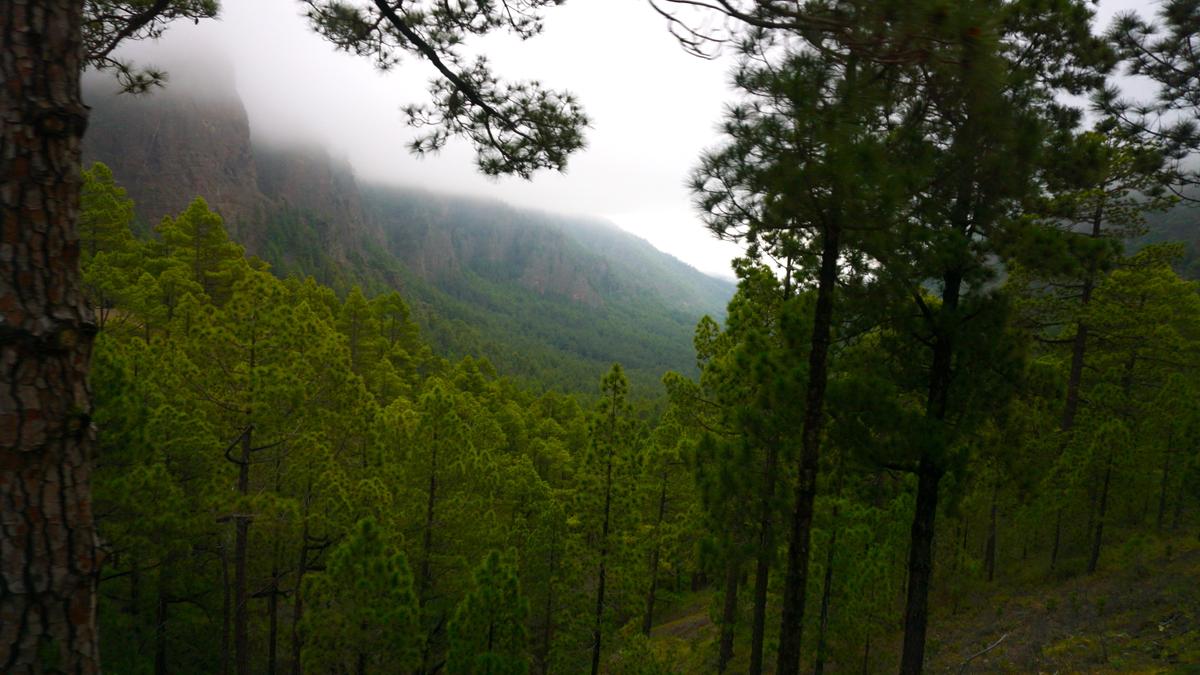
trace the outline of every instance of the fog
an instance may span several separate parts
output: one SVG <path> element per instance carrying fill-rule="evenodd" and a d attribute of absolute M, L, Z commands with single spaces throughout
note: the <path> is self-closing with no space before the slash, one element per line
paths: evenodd
<path fill-rule="evenodd" d="M 731 92 L 727 85 L 731 59 L 701 60 L 683 51 L 645 0 L 574 0 L 545 12 L 545 33 L 524 43 L 508 36 L 491 36 L 471 48 L 488 55 L 497 73 L 512 79 L 537 79 L 551 87 L 576 92 L 592 122 L 586 150 L 572 158 L 566 174 L 542 171 L 530 181 L 513 178 L 486 179 L 475 170 L 473 151 L 465 142 L 454 141 L 438 155 L 416 158 L 405 149 L 416 133 L 405 125 L 401 105 L 422 101 L 431 67 L 412 56 L 387 74 L 376 71 L 366 59 L 338 52 L 309 28 L 297 0 L 225 0 L 219 20 L 172 26 L 160 41 L 130 45 L 123 53 L 142 65 L 229 62 L 256 140 L 277 143 L 319 143 L 350 162 L 361 179 L 414 186 L 437 191 L 498 198 L 515 205 L 607 219 L 703 271 L 727 277 L 738 246 L 715 240 L 698 217 L 685 184 L 701 150 L 720 142 L 716 128 Z M 1146 7 L 1136 0 L 1107 0 L 1099 6 L 1102 23 L 1119 9 Z"/>

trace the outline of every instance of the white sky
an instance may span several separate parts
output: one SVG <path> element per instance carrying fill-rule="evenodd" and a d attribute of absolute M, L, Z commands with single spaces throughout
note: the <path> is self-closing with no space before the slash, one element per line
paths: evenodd
<path fill-rule="evenodd" d="M 297 0 L 224 0 L 220 20 L 172 26 L 159 44 L 134 46 L 137 61 L 152 64 L 156 54 L 186 52 L 191 58 L 212 59 L 216 50 L 235 64 L 237 82 L 255 137 L 279 141 L 316 141 L 349 160 L 360 178 L 450 192 L 495 197 L 513 204 L 557 212 L 606 218 L 703 271 L 728 277 L 737 246 L 717 240 L 701 225 L 684 182 L 702 150 L 720 141 L 716 128 L 731 93 L 727 86 L 729 60 L 705 61 L 684 53 L 645 0 L 573 0 L 545 11 L 545 33 L 524 43 L 507 37 L 490 37 L 479 45 L 499 74 L 512 79 L 538 79 L 548 86 L 576 92 L 592 122 L 586 149 L 571 159 L 566 175 L 542 171 L 529 182 L 514 178 L 489 179 L 477 174 L 468 144 L 456 141 L 438 155 L 417 159 L 405 149 L 415 132 L 404 125 L 401 105 L 425 100 L 425 83 L 432 72 L 428 64 L 411 57 L 390 73 L 378 73 L 366 59 L 339 53 L 309 29 Z M 1104 0 L 1099 13 L 1104 24 L 1116 8 L 1149 9 L 1150 3 L 1136 0 Z"/>

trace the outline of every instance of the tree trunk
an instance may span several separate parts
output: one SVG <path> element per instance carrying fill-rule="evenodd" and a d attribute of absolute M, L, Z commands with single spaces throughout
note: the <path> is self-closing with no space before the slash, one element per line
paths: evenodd
<path fill-rule="evenodd" d="M 901 675 L 916 675 L 922 672 L 928 615 L 927 601 L 933 566 L 933 539 L 940 478 L 940 470 L 930 462 L 923 459 L 918 469 L 918 491 L 911 535 L 903 648 Z"/>
<path fill-rule="evenodd" d="M 234 636 L 235 672 L 239 675 L 250 675 L 249 663 L 247 574 L 248 552 L 248 533 L 250 522 L 250 514 L 238 513 L 234 515 L 236 530 L 234 561 Z M 244 497 L 249 494 L 249 474 L 252 446 L 253 426 L 247 426 L 241 437 L 241 454 L 239 462 L 238 494 Z M 253 354 L 250 361 L 253 369 Z"/>
<path fill-rule="evenodd" d="M 1057 511 L 1054 533 L 1054 538 L 1051 553 L 1050 568 L 1051 572 L 1055 571 L 1060 549 L 1063 509 L 1064 508 L 1060 506 Z"/>
<path fill-rule="evenodd" d="M 798 675 L 807 585 L 809 549 L 824 413 L 823 409 L 828 373 L 828 357 L 833 309 L 833 298 L 838 272 L 838 259 L 840 248 L 838 227 L 832 224 L 823 231 L 821 259 L 809 355 L 809 373 L 806 391 L 799 473 L 797 479 L 781 617 L 780 639 L 777 670 L 777 675 Z"/>
<path fill-rule="evenodd" d="M 276 675 L 277 659 L 278 625 L 278 599 L 279 595 L 278 580 L 278 570 L 274 565 L 271 572 L 272 578 L 268 599 L 268 613 L 269 621 L 267 667 L 267 675 Z"/>
<path fill-rule="evenodd" d="M 80 142 L 88 117 L 80 96 L 82 2 L 72 0 L 0 2 L 0 83 L 0 293 L 0 528 L 0 673 L 45 672 L 94 673 L 100 671 L 96 623 L 96 584 L 100 562 L 92 516 L 90 483 L 94 443 L 91 391 L 87 380 L 95 331 L 94 318 L 81 290 L 77 225 L 80 187 Z"/>
<path fill-rule="evenodd" d="M 1096 571 L 1101 551 L 1103 534 L 1107 509 L 1110 483 L 1113 461 L 1113 457 L 1110 451 L 1107 463 L 1100 499 L 1098 515 L 1093 543 L 1086 573 L 1091 574 Z"/>
<path fill-rule="evenodd" d="M 1079 406 L 1082 377 L 1089 334 L 1089 326 L 1081 320 L 1076 322 L 1076 331 L 1072 344 L 1071 360 L 1065 404 L 1059 429 L 1065 433 L 1072 430 Z M 1097 269 L 1094 261 L 1089 264 L 1080 295 L 1080 307 L 1085 310 L 1090 303 L 1094 288 Z M 1101 237 L 1104 213 L 1103 201 L 1100 202 L 1092 218 L 1090 237 L 1094 239 Z"/>
<path fill-rule="evenodd" d="M 167 631 L 169 599 L 166 587 L 170 574 L 168 565 L 164 562 L 159 572 L 155 618 L 155 650 L 154 675 L 167 675 L 168 669 Z"/>
<path fill-rule="evenodd" d="M 923 671 L 925 639 L 928 617 L 928 595 L 933 567 L 933 546 L 939 486 L 943 471 L 941 460 L 928 449 L 922 451 L 917 470 L 918 485 L 911 534 L 906 593 L 905 624 L 900 671 L 902 675 L 917 675 Z M 949 322 L 940 316 L 933 326 L 935 332 L 927 401 L 926 416 L 940 422 L 945 420 L 948 408 L 949 392 L 953 374 L 953 338 L 945 326 L 956 320 L 962 281 L 961 273 L 953 271 L 945 275 L 940 314 L 950 316 Z"/>
<path fill-rule="evenodd" d="M 862 668 L 862 675 L 869 675 L 870 671 L 869 667 L 870 663 L 870 635 L 867 635 L 865 639 Z"/>
<path fill-rule="evenodd" d="M 653 615 L 656 597 L 661 546 L 661 528 L 665 516 L 667 501 L 667 474 L 664 470 L 661 480 L 661 486 L 656 525 L 656 539 L 654 548 L 652 552 L 650 566 L 650 583 L 647 595 L 645 611 L 642 628 L 643 635 L 649 637 L 653 621 Z"/>
<path fill-rule="evenodd" d="M 308 553 L 309 547 L 308 540 L 309 532 L 306 512 L 302 533 L 302 542 L 297 569 L 297 573 L 295 585 L 295 595 L 293 599 L 293 611 L 291 633 L 291 643 L 292 675 L 302 675 L 302 665 L 301 658 L 302 642 L 300 632 L 300 626 L 303 615 L 303 593 L 302 586 L 308 565 Z"/>
<path fill-rule="evenodd" d="M 433 532 L 435 523 L 438 464 L 438 435 L 435 429 L 431 446 L 431 461 L 428 479 L 427 508 L 423 532 L 418 601 L 422 621 L 432 587 L 432 562 Z M 429 633 L 423 643 L 420 673 L 429 672 L 429 664 L 433 638 L 433 634 Z"/>
<path fill-rule="evenodd" d="M 230 668 L 230 662 L 231 652 L 230 648 L 231 636 L 232 602 L 232 597 L 229 570 L 227 541 L 222 541 L 220 546 L 221 554 L 221 567 L 223 596 L 222 611 L 221 646 L 220 662 L 222 675 L 228 675 Z"/>
<path fill-rule="evenodd" d="M 994 486 L 990 509 L 990 518 L 988 535 L 985 550 L 985 560 L 987 579 L 989 583 L 994 581 L 996 561 L 996 543 L 997 529 L 996 518 L 997 514 L 996 497 L 996 489 Z"/>
<path fill-rule="evenodd" d="M 826 659 L 827 643 L 827 633 L 832 583 L 838 531 L 837 526 L 838 510 L 835 506 L 833 513 L 833 526 L 826 558 L 826 564 L 823 585 L 820 615 L 817 652 L 814 668 L 814 675 L 822 675 Z"/>
<path fill-rule="evenodd" d="M 598 675 L 600 671 L 604 601 L 606 586 L 608 543 L 610 523 L 612 488 L 613 452 L 615 452 L 616 408 L 615 396 L 610 413 L 610 434 L 606 465 L 605 491 L 602 530 L 600 544 L 600 558 L 598 570 L 597 591 L 593 632 L 591 675 Z"/>
<path fill-rule="evenodd" d="M 736 623 L 738 602 L 737 598 L 739 582 L 741 574 L 740 566 L 732 554 L 727 562 L 724 586 L 724 596 L 719 647 L 718 673 L 725 673 L 733 656 L 734 634 Z"/>
<path fill-rule="evenodd" d="M 1156 523 L 1156 528 L 1160 533 L 1164 528 L 1167 503 L 1167 496 L 1169 481 L 1173 438 L 1169 438 L 1167 447 L 1165 448 L 1158 504 Z"/>
<path fill-rule="evenodd" d="M 549 570 L 546 582 L 546 601 L 544 609 L 544 621 L 542 629 L 541 646 L 539 661 L 542 675 L 548 675 L 550 671 L 551 649 L 553 634 L 554 600 L 554 578 L 557 561 L 555 546 L 551 545 L 550 551 Z"/>
<path fill-rule="evenodd" d="M 763 647 L 765 636 L 765 621 L 770 571 L 771 563 L 775 555 L 772 517 L 778 458 L 778 444 L 774 441 L 768 445 L 766 460 L 764 464 L 763 485 L 760 502 L 759 537 L 756 566 L 749 675 L 761 675 L 763 671 Z"/>

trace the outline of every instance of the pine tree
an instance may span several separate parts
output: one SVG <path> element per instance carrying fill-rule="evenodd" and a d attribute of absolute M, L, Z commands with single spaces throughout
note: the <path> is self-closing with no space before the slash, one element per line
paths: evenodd
<path fill-rule="evenodd" d="M 524 623 L 528 613 L 528 602 L 521 592 L 513 551 L 504 556 L 493 550 L 486 557 L 474 574 L 474 588 L 460 601 L 449 627 L 450 645 L 447 667 L 447 673 L 470 675 L 523 675 L 529 671 L 526 653 L 527 631 Z"/>
<path fill-rule="evenodd" d="M 419 644 L 418 617 L 412 577 L 404 555 L 386 543 L 385 532 L 372 520 L 366 519 L 359 522 L 349 536 L 330 553 L 325 571 L 310 575 L 305 583 L 305 593 L 309 600 L 302 626 L 306 642 L 301 656 L 306 668 L 321 672 L 362 675 L 409 670 L 419 665 Z"/>

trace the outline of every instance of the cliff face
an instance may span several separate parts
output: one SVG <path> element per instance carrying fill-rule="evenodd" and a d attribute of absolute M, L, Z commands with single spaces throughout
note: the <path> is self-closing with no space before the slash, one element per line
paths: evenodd
<path fill-rule="evenodd" d="M 270 234 L 269 223 L 283 213 L 304 213 L 319 237 L 323 252 L 339 263 L 344 263 L 367 242 L 381 242 L 381 236 L 366 222 L 353 173 L 346 163 L 334 163 L 322 148 L 264 148 L 253 143 L 246 111 L 234 88 L 232 78 L 206 73 L 202 81 L 185 70 L 179 79 L 172 68 L 172 85 L 146 96 L 112 95 L 104 90 L 112 85 L 102 80 L 89 80 L 84 92 L 92 111 L 83 149 L 84 162 L 104 161 L 135 201 L 139 218 L 153 227 L 165 216 L 179 214 L 197 195 L 202 197 L 223 217 L 231 234 L 253 254 L 264 255 Z"/>
<path fill-rule="evenodd" d="M 258 179 L 246 113 L 238 97 L 215 93 L 199 97 L 177 87 L 146 96 L 113 96 L 104 92 L 104 83 L 93 83 L 85 89 L 85 97 L 93 109 L 83 148 L 84 162 L 102 161 L 109 165 L 135 201 L 139 216 L 152 226 L 165 216 L 179 214 L 195 196 L 203 196 L 226 220 L 234 236 L 252 245 L 254 235 L 246 227 L 267 204 L 257 187 Z"/>

